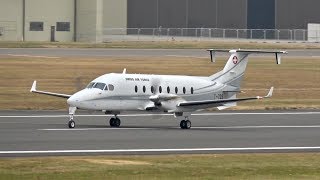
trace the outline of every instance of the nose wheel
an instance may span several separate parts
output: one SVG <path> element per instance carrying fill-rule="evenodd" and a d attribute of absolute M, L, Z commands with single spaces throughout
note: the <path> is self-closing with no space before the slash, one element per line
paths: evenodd
<path fill-rule="evenodd" d="M 74 122 L 71 118 L 71 120 L 69 120 L 68 125 L 69 128 L 74 128 L 75 126 L 75 120 Z"/>
<path fill-rule="evenodd" d="M 121 121 L 116 115 L 113 119 L 112 117 L 109 122 L 111 128 L 112 127 L 120 127 L 121 123 Z"/>

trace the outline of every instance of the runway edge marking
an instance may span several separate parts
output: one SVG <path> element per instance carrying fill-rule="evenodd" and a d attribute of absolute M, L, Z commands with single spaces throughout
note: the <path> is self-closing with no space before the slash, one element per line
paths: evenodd
<path fill-rule="evenodd" d="M 277 126 L 270 126 L 267 125 L 263 126 L 230 126 L 212 127 L 208 126 L 207 128 L 206 126 L 200 127 L 192 127 L 192 129 L 235 129 L 250 129 L 269 128 L 320 128 L 320 125 L 314 125 L 296 126 L 289 126 L 291 125 L 283 126 L 285 125 Z M 64 128 L 51 128 L 53 129 L 48 128 L 40 129 L 36 129 L 39 131 L 80 131 L 107 130 L 154 130 L 161 129 L 161 127 L 157 128 L 152 128 L 144 127 L 138 128 L 140 127 L 134 127 L 130 128 L 131 127 L 127 128 L 78 128 L 74 129 Z M 176 129 L 180 129 L 180 127 L 167 127 L 165 128 Z"/>
<path fill-rule="evenodd" d="M 269 112 L 271 113 L 208 113 L 190 114 L 193 116 L 214 116 L 233 115 L 320 115 L 320 112 L 285 112 L 273 113 Z M 0 116 L 0 118 L 48 118 L 65 117 L 69 117 L 69 115 L 24 115 L 17 115 L 19 116 L 11 115 L 7 115 L 5 116 Z M 138 116 L 136 117 L 151 116 L 172 116 L 172 114 L 126 114 L 122 115 L 118 115 L 118 116 L 125 117 L 133 117 Z M 114 115 L 75 115 L 75 117 L 111 117 Z"/>
<path fill-rule="evenodd" d="M 0 154 L 48 154 L 69 153 L 116 153 L 137 152 L 186 152 L 207 151 L 251 151 L 278 150 L 320 150 L 320 146 L 315 146 L 313 147 L 255 147 L 233 148 L 188 148 L 166 149 L 127 149 L 95 150 L 40 150 L 18 151 L 0 151 Z"/>

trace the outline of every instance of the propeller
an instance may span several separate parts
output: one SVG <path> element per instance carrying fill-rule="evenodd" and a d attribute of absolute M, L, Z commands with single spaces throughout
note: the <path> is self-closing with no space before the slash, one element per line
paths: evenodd
<path fill-rule="evenodd" d="M 151 90 L 153 94 L 153 95 L 149 97 L 150 101 L 154 102 L 155 107 L 157 107 L 161 106 L 161 101 L 160 103 L 159 95 L 161 90 L 161 88 L 159 92 L 159 90 L 161 81 L 161 79 L 157 77 L 152 77 L 151 80 Z"/>
<path fill-rule="evenodd" d="M 159 93 L 159 89 L 161 81 L 161 79 L 157 77 L 153 77 L 151 80 L 151 87 L 153 87 L 153 94 L 158 94 Z"/>

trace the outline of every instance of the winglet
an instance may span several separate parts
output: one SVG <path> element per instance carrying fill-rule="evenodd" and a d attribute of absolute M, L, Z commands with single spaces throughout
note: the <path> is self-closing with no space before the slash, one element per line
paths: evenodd
<path fill-rule="evenodd" d="M 280 56 L 281 52 L 283 54 L 288 54 L 288 52 L 286 51 L 280 51 L 275 53 L 276 57 L 276 62 L 277 64 L 281 64 L 281 54 Z"/>
<path fill-rule="evenodd" d="M 211 62 L 215 62 L 215 56 L 216 58 L 215 54 L 217 54 L 213 51 L 210 51 L 210 54 Z"/>
<path fill-rule="evenodd" d="M 35 80 L 32 85 L 31 90 L 30 88 L 30 92 L 32 92 L 36 91 L 36 85 L 37 81 Z"/>
<path fill-rule="evenodd" d="M 272 97 L 273 92 L 274 88 L 275 87 L 271 87 L 268 93 L 265 97 L 265 98 L 269 98 Z"/>

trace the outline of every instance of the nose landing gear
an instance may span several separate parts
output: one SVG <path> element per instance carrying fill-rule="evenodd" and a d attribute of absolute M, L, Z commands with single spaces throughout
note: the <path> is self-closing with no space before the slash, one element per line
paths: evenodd
<path fill-rule="evenodd" d="M 73 120 L 75 112 L 76 112 L 77 108 L 75 107 L 69 107 L 69 113 L 70 119 L 69 117 L 68 127 L 70 128 L 74 128 L 75 126 L 75 121 Z"/>

